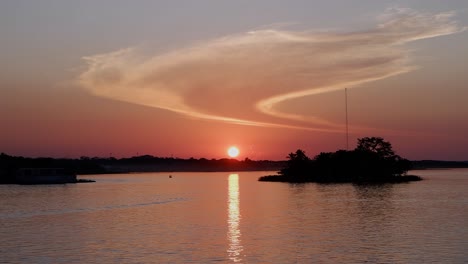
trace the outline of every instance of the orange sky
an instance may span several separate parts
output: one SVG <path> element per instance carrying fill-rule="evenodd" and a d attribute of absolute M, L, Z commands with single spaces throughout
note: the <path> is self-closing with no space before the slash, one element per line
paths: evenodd
<path fill-rule="evenodd" d="M 7 34 L 7 42 L 0 54 L 4 58 L 0 70 L 0 152 L 14 155 L 68 157 L 91 156 L 114 156 L 119 157 L 148 154 L 158 156 L 224 158 L 229 145 L 237 145 L 241 152 L 239 158 L 279 160 L 298 148 L 304 149 L 309 156 L 346 147 L 344 95 L 344 87 L 348 88 L 350 146 L 354 147 L 357 137 L 380 136 L 392 142 L 397 153 L 411 159 L 468 160 L 468 105 L 465 101 L 468 96 L 466 66 L 468 40 L 466 10 L 457 11 L 459 3 L 449 1 L 454 9 L 435 7 L 430 11 L 398 7 L 374 6 L 352 11 L 367 18 L 340 17 L 332 28 L 325 23 L 307 21 L 299 27 L 292 24 L 276 24 L 290 21 L 299 15 L 301 4 L 292 4 L 291 10 L 282 10 L 291 17 L 287 20 L 273 12 L 245 25 L 237 21 L 234 13 L 216 25 L 203 25 L 207 31 L 174 30 L 147 37 L 140 37 L 129 28 L 124 27 L 113 35 L 116 25 L 106 22 L 108 13 L 103 9 L 82 17 L 51 17 L 46 8 L 32 11 L 28 7 L 8 3 L 0 9 L 18 13 L 4 17 L 0 33 Z M 100 18 L 95 28 L 82 26 L 92 21 L 93 14 Z M 137 19 L 144 25 L 151 16 L 144 14 Z M 110 33 L 109 39 L 99 33 L 98 28 Z M 330 16 L 340 16 L 338 11 L 328 10 Z M 194 16 L 204 17 L 205 13 L 196 11 Z M 133 17 L 137 17 L 138 9 L 132 9 Z M 64 5 L 62 12 L 72 7 Z"/>

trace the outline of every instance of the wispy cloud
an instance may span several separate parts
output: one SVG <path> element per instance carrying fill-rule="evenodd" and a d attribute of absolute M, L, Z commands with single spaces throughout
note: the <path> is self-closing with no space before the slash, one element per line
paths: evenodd
<path fill-rule="evenodd" d="M 407 72 L 415 68 L 409 61 L 410 52 L 405 47 L 406 43 L 421 39 L 456 33 L 462 30 L 452 19 L 454 13 L 429 14 L 406 9 L 390 9 L 378 18 L 379 24 L 374 28 L 366 31 L 333 33 L 296 32 L 273 29 L 263 29 L 223 37 L 164 54 L 144 55 L 138 48 L 130 48 L 108 53 L 85 57 L 89 67 L 79 77 L 80 84 L 95 95 L 117 100 L 174 111 L 188 116 L 247 125 L 296 128 L 325 131 L 341 131 L 342 126 L 315 116 L 305 116 L 281 111 L 276 107 L 279 103 L 301 97 L 333 91 Z"/>

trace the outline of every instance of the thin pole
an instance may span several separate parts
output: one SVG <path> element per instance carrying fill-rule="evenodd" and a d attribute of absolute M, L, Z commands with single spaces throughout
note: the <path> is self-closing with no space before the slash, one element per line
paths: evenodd
<path fill-rule="evenodd" d="M 347 92 L 347 88 L 345 88 L 345 107 L 346 111 L 345 109 L 346 115 L 346 150 L 349 150 L 349 138 L 348 121 L 348 109 Z"/>

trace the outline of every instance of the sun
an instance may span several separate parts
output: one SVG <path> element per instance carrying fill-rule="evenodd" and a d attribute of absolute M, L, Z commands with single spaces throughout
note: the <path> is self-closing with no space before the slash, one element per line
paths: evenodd
<path fill-rule="evenodd" d="M 234 146 L 232 146 L 227 150 L 227 155 L 228 153 L 229 157 L 234 158 L 238 156 L 240 152 L 238 148 Z"/>

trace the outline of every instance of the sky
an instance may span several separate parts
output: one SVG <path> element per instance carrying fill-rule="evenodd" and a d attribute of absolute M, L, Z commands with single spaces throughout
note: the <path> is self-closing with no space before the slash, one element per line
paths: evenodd
<path fill-rule="evenodd" d="M 431 0 L 388 1 L 373 0 L 351 1 L 276 1 L 270 0 L 248 1 L 118 1 L 6 0 L 0 3 L 0 151 L 12 155 L 51 157 L 111 156 L 126 157 L 145 154 L 164 157 L 226 158 L 228 146 L 237 146 L 241 152 L 238 158 L 281 160 L 300 147 L 311 157 L 323 152 L 347 149 L 345 88 L 347 95 L 349 134 L 349 149 L 354 148 L 358 137 L 379 136 L 391 142 L 397 154 L 410 159 L 468 160 L 468 69 L 468 2 L 460 0 L 435 1 Z"/>

